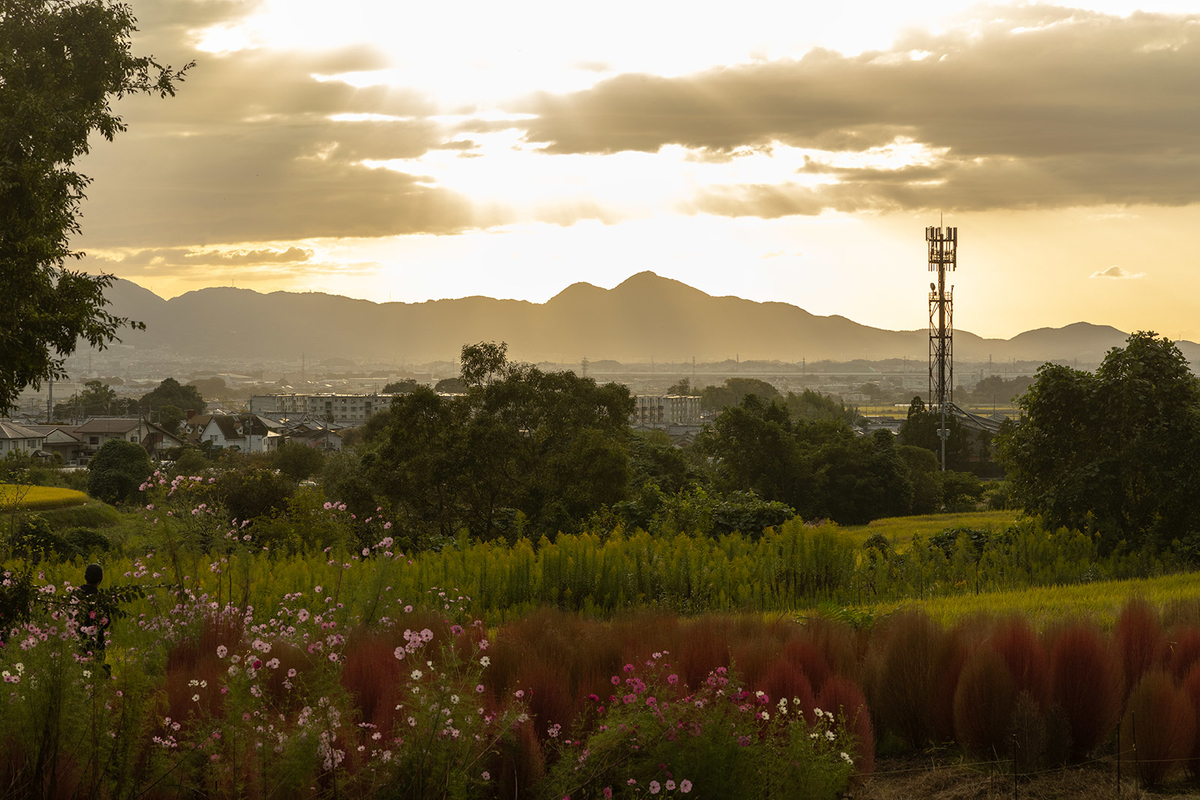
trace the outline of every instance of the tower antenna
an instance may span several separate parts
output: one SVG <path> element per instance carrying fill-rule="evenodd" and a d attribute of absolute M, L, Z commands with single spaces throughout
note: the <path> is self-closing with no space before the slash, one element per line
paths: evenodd
<path fill-rule="evenodd" d="M 939 432 L 942 446 L 942 469 L 945 470 L 945 443 L 949 432 L 945 425 L 946 405 L 953 401 L 953 317 L 952 300 L 953 286 L 946 288 L 946 273 L 956 271 L 957 227 L 944 228 L 940 225 L 936 227 L 926 227 L 926 237 L 928 249 L 928 268 L 930 272 L 937 272 L 937 283 L 930 283 L 929 306 L 930 323 L 929 344 L 929 402 L 931 406 L 936 405 L 940 411 L 942 422 Z M 939 223 L 944 220 L 939 214 Z"/>

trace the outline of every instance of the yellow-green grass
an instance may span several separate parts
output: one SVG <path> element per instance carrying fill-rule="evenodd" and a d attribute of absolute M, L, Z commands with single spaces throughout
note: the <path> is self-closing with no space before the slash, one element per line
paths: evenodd
<path fill-rule="evenodd" d="M 938 597 L 924 600 L 911 600 L 856 610 L 877 616 L 902 608 L 919 608 L 943 623 L 951 624 L 967 617 L 983 615 L 999 616 L 1017 614 L 1025 616 L 1039 626 L 1072 617 L 1087 617 L 1106 627 L 1111 627 L 1125 603 L 1134 598 L 1143 599 L 1168 613 L 1173 612 L 1190 618 L 1200 614 L 1200 573 L 1188 572 L 1143 579 L 1117 580 L 1059 586 L 1038 587 L 1020 590 Z"/>
<path fill-rule="evenodd" d="M 898 551 L 903 551 L 910 544 L 914 534 L 924 538 L 951 528 L 970 528 L 1000 532 L 1014 524 L 1020 512 L 1014 510 L 998 511 L 951 513 L 876 519 L 865 526 L 849 526 L 842 530 L 857 544 L 862 544 L 871 535 L 880 534 L 889 540 Z"/>
<path fill-rule="evenodd" d="M 53 509 L 79 505 L 87 502 L 88 498 L 84 492 L 58 487 L 24 486 L 9 484 L 0 484 L 0 511 L 24 510 L 35 511 Z"/>

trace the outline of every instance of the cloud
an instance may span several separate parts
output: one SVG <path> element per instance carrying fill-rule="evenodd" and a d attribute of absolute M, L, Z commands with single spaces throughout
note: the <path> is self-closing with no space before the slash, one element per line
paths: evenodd
<path fill-rule="evenodd" d="M 838 181 L 822 188 L 758 184 L 704 188 L 688 202 L 693 208 L 732 216 L 810 214 L 829 208 L 853 210 L 1030 208 L 1139 203 L 1177 205 L 1200 201 L 1199 107 L 1194 101 L 1194 76 L 1200 73 L 1200 17 L 1137 13 L 1126 17 L 1032 5 L 991 10 L 1004 18 L 941 34 L 911 33 L 892 50 L 850 57 L 819 49 L 800 59 L 739 64 L 677 78 L 631 73 L 610 78 L 582 92 L 530 97 L 517 109 L 538 115 L 528 125 L 528 141 L 543 144 L 547 153 L 657 152 L 666 145 L 683 145 L 712 160 L 775 143 L 827 153 L 855 153 L 907 138 L 941 154 L 933 163 L 874 170 L 823 167 Z"/>
<path fill-rule="evenodd" d="M 1089 277 L 1093 279 L 1099 278 L 1124 280 L 1137 279 L 1144 277 L 1145 273 L 1130 273 L 1119 266 L 1113 265 L 1106 269 L 1094 272 Z"/>

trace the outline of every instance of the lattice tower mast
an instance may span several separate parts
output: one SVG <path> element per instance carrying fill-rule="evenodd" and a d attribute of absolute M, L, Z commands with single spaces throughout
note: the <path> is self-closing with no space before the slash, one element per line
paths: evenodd
<path fill-rule="evenodd" d="M 946 288 L 946 273 L 956 271 L 957 227 L 926 227 L 929 272 L 937 272 L 937 283 L 930 283 L 929 306 L 930 322 L 929 345 L 929 404 L 941 408 L 945 402 L 953 402 L 953 356 L 952 352 L 953 324 L 952 300 L 953 286 Z"/>

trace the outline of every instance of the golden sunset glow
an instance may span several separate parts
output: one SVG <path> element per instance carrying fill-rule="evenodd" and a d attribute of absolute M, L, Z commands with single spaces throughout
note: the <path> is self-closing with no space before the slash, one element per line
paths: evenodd
<path fill-rule="evenodd" d="M 923 228 L 943 219 L 961 230 L 955 321 L 962 329 L 993 337 L 1081 321 L 1200 339 L 1193 232 L 1200 228 L 1192 85 L 1200 67 L 1200 18 L 1182 3 L 1097 2 L 1082 8 L 1046 5 L 848 3 L 824 8 L 777 2 L 748 3 L 720 14 L 686 3 L 617 3 L 591 9 L 551 2 L 436 4 L 274 1 L 135 3 L 141 49 L 168 63 L 198 62 L 169 104 L 133 97 L 119 105 L 130 130 L 86 157 L 80 167 L 92 178 L 80 242 L 88 269 L 114 272 L 167 297 L 211 285 L 336 293 L 388 303 L 479 295 L 543 302 L 577 281 L 609 288 L 646 269 L 714 294 L 782 302 L 884 328 L 915 329 L 926 325 Z"/>

